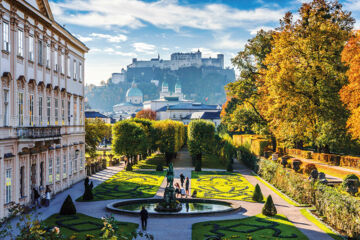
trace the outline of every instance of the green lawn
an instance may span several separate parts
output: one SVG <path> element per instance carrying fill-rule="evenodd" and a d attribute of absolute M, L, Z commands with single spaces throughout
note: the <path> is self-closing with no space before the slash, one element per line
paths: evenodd
<path fill-rule="evenodd" d="M 101 230 L 103 227 L 103 223 L 101 219 L 95 218 L 79 213 L 75 215 L 66 216 L 55 214 L 46 219 L 43 223 L 49 227 L 54 227 L 56 226 L 60 228 L 60 233 L 62 233 L 65 237 L 69 237 L 76 234 L 76 239 L 84 240 L 88 234 L 97 237 L 101 235 Z M 121 232 L 125 234 L 130 236 L 130 233 L 134 232 L 138 228 L 138 224 L 125 222 L 118 222 L 121 226 Z"/>
<path fill-rule="evenodd" d="M 145 160 L 138 161 L 138 164 L 134 165 L 133 168 L 134 170 L 139 169 L 153 169 L 155 170 L 158 164 L 160 164 L 164 167 L 166 166 L 166 162 L 164 154 L 156 153 L 153 154 L 145 159 Z"/>
<path fill-rule="evenodd" d="M 261 214 L 258 215 L 237 220 L 213 221 L 197 223 L 192 226 L 192 240 L 217 239 L 234 239 L 243 240 L 247 239 L 258 240 L 264 240 L 291 239 L 304 240 L 309 239 L 299 230 L 283 215 L 277 215 L 274 217 L 267 217 Z"/>
<path fill-rule="evenodd" d="M 226 164 L 224 164 L 216 155 L 208 154 L 204 154 L 202 158 L 202 168 L 219 169 L 226 169 Z"/>
<path fill-rule="evenodd" d="M 91 201 L 96 201 L 116 199 L 146 198 L 153 197 L 158 190 L 164 178 L 165 172 L 147 171 L 121 171 L 115 175 L 111 178 L 97 186 L 93 190 L 94 199 Z M 78 201 L 82 201 L 82 196 L 76 200 Z"/>
<path fill-rule="evenodd" d="M 254 187 L 239 173 L 233 173 L 221 171 L 196 172 L 192 171 L 191 188 L 192 191 L 197 190 L 197 197 L 202 198 L 223 199 L 240 200 L 245 201 L 249 201 L 253 202 L 252 197 L 254 191 Z"/>

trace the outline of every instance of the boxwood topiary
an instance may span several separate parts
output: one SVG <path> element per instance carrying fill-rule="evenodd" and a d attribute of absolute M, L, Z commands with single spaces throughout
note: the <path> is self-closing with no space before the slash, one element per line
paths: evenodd
<path fill-rule="evenodd" d="M 275 216 L 277 213 L 277 211 L 272 199 L 271 195 L 269 195 L 262 210 L 262 213 L 266 216 Z"/>
<path fill-rule="evenodd" d="M 252 199 L 257 202 L 262 202 L 263 200 L 263 196 L 260 186 L 257 184 L 256 183 L 255 189 L 253 194 Z"/>
<path fill-rule="evenodd" d="M 62 215 L 75 215 L 77 211 L 76 212 L 76 208 L 70 195 L 69 194 L 63 203 L 59 214 Z"/>

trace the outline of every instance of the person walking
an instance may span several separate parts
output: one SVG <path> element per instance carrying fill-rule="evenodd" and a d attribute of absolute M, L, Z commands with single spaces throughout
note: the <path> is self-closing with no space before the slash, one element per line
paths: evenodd
<path fill-rule="evenodd" d="M 175 194 L 177 198 L 180 193 L 181 195 L 181 189 L 179 184 L 178 181 L 175 185 L 176 189 L 175 187 Z"/>
<path fill-rule="evenodd" d="M 35 208 L 37 207 L 41 208 L 40 201 L 40 195 L 38 191 L 37 191 L 35 187 L 33 189 L 33 194 L 34 198 Z"/>
<path fill-rule="evenodd" d="M 47 184 L 45 193 L 46 201 L 46 206 L 47 208 L 50 204 L 51 194 L 51 192 L 50 188 Z"/>
<path fill-rule="evenodd" d="M 185 187 L 182 185 L 184 185 L 185 177 L 182 172 L 180 175 L 181 187 Z"/>
<path fill-rule="evenodd" d="M 141 211 L 140 213 L 142 225 L 142 229 L 145 230 L 146 230 L 147 224 L 148 215 L 148 211 L 146 210 L 144 206 L 143 206 Z"/>
<path fill-rule="evenodd" d="M 190 185 L 189 179 L 190 178 L 186 177 L 185 187 L 186 191 L 186 196 L 190 195 L 189 194 L 189 183 Z"/>

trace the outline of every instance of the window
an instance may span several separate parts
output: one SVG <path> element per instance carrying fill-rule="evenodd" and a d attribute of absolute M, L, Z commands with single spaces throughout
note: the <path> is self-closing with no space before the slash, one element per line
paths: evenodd
<path fill-rule="evenodd" d="M 76 125 L 77 123 L 77 100 L 78 99 L 74 98 L 74 104 L 73 102 L 74 107 L 73 112 L 73 125 Z"/>
<path fill-rule="evenodd" d="M 64 74 L 65 74 L 65 58 L 64 54 L 61 54 L 61 73 Z"/>
<path fill-rule="evenodd" d="M 59 120 L 58 111 L 58 98 L 55 98 L 55 125 L 58 125 Z"/>
<path fill-rule="evenodd" d="M 57 73 L 58 69 L 58 55 L 56 49 L 54 52 L 54 71 L 56 71 Z"/>
<path fill-rule="evenodd" d="M 70 154 L 70 149 L 69 151 L 69 158 L 68 156 L 69 162 L 69 175 L 72 175 L 72 164 L 73 164 Z"/>
<path fill-rule="evenodd" d="M 63 98 L 61 101 L 61 110 L 62 124 L 63 126 L 65 123 L 65 101 Z"/>
<path fill-rule="evenodd" d="M 77 172 L 78 168 L 78 163 L 77 165 L 78 161 L 78 150 L 75 150 L 74 155 L 74 171 Z"/>
<path fill-rule="evenodd" d="M 6 204 L 11 202 L 12 200 L 12 188 L 11 190 L 12 186 L 12 169 L 10 168 L 8 169 L 6 169 L 6 178 L 5 187 L 6 185 L 5 194 L 5 202 Z"/>
<path fill-rule="evenodd" d="M 24 35 L 22 30 L 18 30 L 18 56 L 24 57 L 23 56 L 23 37 Z"/>
<path fill-rule="evenodd" d="M 67 60 L 67 76 L 70 77 L 71 76 L 70 71 L 70 57 L 68 57 Z"/>
<path fill-rule="evenodd" d="M 80 170 L 82 170 L 84 166 L 83 167 L 84 163 L 84 155 L 82 150 L 80 153 Z"/>
<path fill-rule="evenodd" d="M 49 68 L 50 68 L 51 51 L 50 47 L 48 44 L 46 47 L 46 67 Z"/>
<path fill-rule="evenodd" d="M 41 96 L 39 96 L 38 106 L 39 114 L 39 125 L 42 126 L 43 122 L 43 97 Z"/>
<path fill-rule="evenodd" d="M 24 118 L 24 93 L 20 92 L 18 94 L 18 124 L 19 126 L 23 126 Z"/>
<path fill-rule="evenodd" d="M 71 110 L 71 103 L 72 102 L 68 101 L 68 125 L 70 125 L 71 119 L 71 112 L 70 114 Z"/>
<path fill-rule="evenodd" d="M 63 178 L 66 178 L 67 176 L 67 162 L 66 153 L 64 153 L 63 160 Z"/>
<path fill-rule="evenodd" d="M 57 154 L 56 163 L 56 181 L 60 181 L 60 158 L 59 154 Z"/>
<path fill-rule="evenodd" d="M 42 40 L 39 40 L 38 43 L 38 63 L 39 65 L 43 65 L 43 44 Z"/>
<path fill-rule="evenodd" d="M 79 77 L 79 81 L 82 82 L 82 63 L 79 63 L 79 75 L 78 73 Z"/>
<path fill-rule="evenodd" d="M 3 50 L 9 52 L 10 52 L 9 31 L 9 23 L 5 22 L 3 24 Z"/>
<path fill-rule="evenodd" d="M 34 124 L 34 95 L 30 95 L 29 103 L 30 107 L 29 105 L 30 111 L 30 125 L 33 126 Z"/>
<path fill-rule="evenodd" d="M 73 77 L 75 81 L 77 78 L 77 64 L 76 60 L 74 60 L 73 71 Z"/>
<path fill-rule="evenodd" d="M 3 122 L 5 127 L 6 126 L 8 125 L 9 113 L 9 91 L 8 89 L 4 89 L 4 117 Z"/>
<path fill-rule="evenodd" d="M 47 97 L 47 125 L 50 125 L 51 117 L 51 97 Z"/>
<path fill-rule="evenodd" d="M 33 61 L 34 59 L 34 38 L 31 36 L 29 36 L 29 55 L 28 57 L 30 61 Z"/>
<path fill-rule="evenodd" d="M 82 99 L 79 99 L 79 106 L 80 110 L 79 108 L 79 113 L 80 117 L 79 115 L 80 122 L 80 125 L 84 124 L 83 123 L 83 104 Z"/>
<path fill-rule="evenodd" d="M 48 182 L 50 185 L 53 181 L 53 159 L 51 158 L 49 158 L 49 162 L 48 173 Z"/>
<path fill-rule="evenodd" d="M 25 172 L 25 168 L 23 165 L 20 169 L 20 196 L 22 199 L 25 195 L 25 174 L 24 176 Z"/>

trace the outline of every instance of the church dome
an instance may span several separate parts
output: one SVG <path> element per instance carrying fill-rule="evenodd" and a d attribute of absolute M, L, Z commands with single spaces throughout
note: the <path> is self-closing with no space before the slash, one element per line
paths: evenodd
<path fill-rule="evenodd" d="M 175 86 L 175 90 L 177 88 L 181 88 L 181 85 L 179 81 L 177 81 Z"/>
<path fill-rule="evenodd" d="M 162 84 L 162 87 L 168 87 L 168 84 L 165 80 Z"/>
<path fill-rule="evenodd" d="M 131 88 L 127 90 L 126 95 L 126 97 L 143 97 L 143 93 L 142 92 L 139 88 L 135 87 L 131 87 Z"/>

